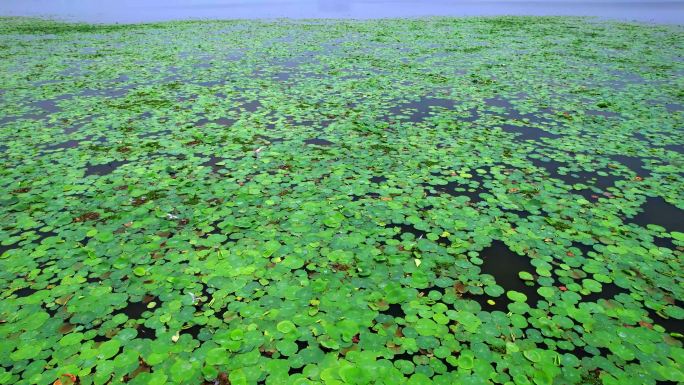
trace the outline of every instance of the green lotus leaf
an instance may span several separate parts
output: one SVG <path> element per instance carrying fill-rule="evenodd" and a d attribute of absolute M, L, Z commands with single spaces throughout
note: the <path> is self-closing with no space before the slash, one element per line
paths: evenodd
<path fill-rule="evenodd" d="M 542 356 L 539 350 L 537 349 L 533 349 L 531 350 L 527 350 L 523 351 L 523 355 L 529 360 L 532 362 L 537 363 L 541 361 L 542 360 Z"/>
<path fill-rule="evenodd" d="M 98 349 L 98 358 L 102 359 L 106 359 L 112 357 L 118 353 L 122 343 L 118 340 L 114 339 L 105 342 L 100 345 Z"/>
<path fill-rule="evenodd" d="M 21 345 L 18 349 L 10 354 L 10 358 L 14 360 L 23 360 L 35 357 L 41 352 L 42 348 L 42 344 L 38 343 L 26 343 Z"/>
<path fill-rule="evenodd" d="M 248 378 L 243 369 L 237 369 L 230 372 L 229 377 L 230 383 L 233 385 L 247 385 L 249 382 Z"/>
<path fill-rule="evenodd" d="M 229 361 L 229 355 L 227 349 L 223 348 L 213 348 L 207 352 L 206 356 L 205 361 L 208 365 L 226 365 Z"/>
<path fill-rule="evenodd" d="M 515 291 L 511 290 L 513 291 L 508 291 L 506 294 L 509 299 L 516 302 L 523 302 L 527 301 L 527 297 L 525 294 Z"/>
<path fill-rule="evenodd" d="M 280 321 L 277 325 L 277 330 L 284 334 L 288 334 L 293 333 L 297 329 L 294 323 L 288 320 Z"/>
<path fill-rule="evenodd" d="M 469 312 L 463 311 L 459 311 L 456 316 L 456 319 L 459 324 L 463 325 L 464 329 L 471 333 L 475 333 L 482 323 L 482 321 L 475 315 Z"/>
<path fill-rule="evenodd" d="M 339 369 L 339 375 L 344 383 L 353 384 L 358 384 L 360 379 L 362 375 L 361 369 L 354 366 L 345 366 Z"/>
<path fill-rule="evenodd" d="M 281 340 L 276 343 L 276 347 L 281 354 L 285 356 L 291 356 L 297 352 L 298 348 L 297 344 L 295 342 L 288 340 Z"/>
<path fill-rule="evenodd" d="M 161 372 L 154 372 L 152 373 L 151 373 L 147 381 L 147 385 L 163 385 L 167 383 L 168 376 L 165 374 Z"/>
<path fill-rule="evenodd" d="M 336 212 L 326 217 L 323 221 L 324 224 L 329 227 L 335 228 L 340 227 L 340 226 L 343 220 L 344 222 L 344 215 L 341 214 Z"/>
<path fill-rule="evenodd" d="M 61 346 L 65 346 L 72 345 L 80 343 L 83 339 L 85 334 L 77 332 L 75 333 L 71 333 L 66 335 L 60 339 L 59 343 Z"/>
<path fill-rule="evenodd" d="M 542 297 L 549 298 L 553 297 L 555 293 L 555 291 L 553 288 L 549 287 L 541 287 L 537 289 L 537 291 Z"/>
<path fill-rule="evenodd" d="M 487 286 L 484 288 L 484 292 L 488 295 L 492 297 L 498 297 L 502 295 L 505 291 L 504 288 L 498 285 L 489 285 L 491 286 Z"/>
<path fill-rule="evenodd" d="M 468 351 L 464 351 L 459 354 L 458 359 L 458 367 L 463 369 L 468 370 L 472 369 L 474 366 L 474 356 L 472 352 Z"/>

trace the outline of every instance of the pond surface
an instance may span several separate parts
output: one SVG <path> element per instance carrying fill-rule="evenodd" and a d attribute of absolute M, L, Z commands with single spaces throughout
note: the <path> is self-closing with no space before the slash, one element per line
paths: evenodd
<path fill-rule="evenodd" d="M 125 0 L 110 2 L 95 0 L 4 0 L 0 5 L 0 15 L 11 16 L 37 16 L 100 23 L 129 23 L 194 19 L 295 18 L 349 18 L 360 19 L 433 16 L 485 16 L 508 15 L 571 16 L 594 16 L 605 19 L 673 24 L 684 24 L 684 0 L 666 1 L 561 1 L 534 1 L 512 0 L 503 1 L 411 0 L 242 0 L 229 1 L 209 0 L 151 0 L 147 1 Z"/>
<path fill-rule="evenodd" d="M 684 208 L 684 113 L 682 28 L 563 18 L 503 17 L 416 20 L 212 21 L 132 25 L 88 25 L 6 18 L 0 25 L 0 165 L 0 376 L 0 384 L 51 384 L 65 373 L 79 373 L 80 384 L 243 385 L 302 383 L 435 385 L 472 383 L 613 384 L 635 377 L 640 385 L 682 383 Z"/>

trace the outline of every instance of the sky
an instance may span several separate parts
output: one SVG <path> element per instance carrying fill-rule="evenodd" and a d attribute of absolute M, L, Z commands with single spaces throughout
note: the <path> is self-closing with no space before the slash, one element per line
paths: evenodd
<path fill-rule="evenodd" d="M 299 18 L 377 18 L 400 17 L 450 16 L 534 15 L 596 16 L 600 18 L 642 22 L 684 25 L 684 0 L 658 1 L 626 0 L 546 0 L 542 1 L 516 0 L 119 0 L 113 1 L 91 0 L 1 0 L 0 5 L 0 16 L 36 16 L 77 21 L 104 23 L 130 23 L 188 19 Z"/>

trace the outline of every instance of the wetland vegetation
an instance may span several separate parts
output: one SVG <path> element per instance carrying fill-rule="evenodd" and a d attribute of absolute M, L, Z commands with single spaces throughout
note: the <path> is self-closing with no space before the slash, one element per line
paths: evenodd
<path fill-rule="evenodd" d="M 684 382 L 683 318 L 684 166 L 684 30 L 674 26 L 651 26 L 573 18 L 496 17 L 488 18 L 346 21 L 217 21 L 124 25 L 89 25 L 11 18 L 0 20 L 0 384 L 318 384 L 428 385 L 547 384 L 661 385 Z"/>

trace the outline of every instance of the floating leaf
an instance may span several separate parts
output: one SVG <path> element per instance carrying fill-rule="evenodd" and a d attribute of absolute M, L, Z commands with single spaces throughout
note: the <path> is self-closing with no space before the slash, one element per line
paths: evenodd
<path fill-rule="evenodd" d="M 288 334 L 293 332 L 296 330 L 296 326 L 292 322 L 288 320 L 280 321 L 277 325 L 277 330 L 281 332 L 281 333 Z"/>
<path fill-rule="evenodd" d="M 508 291 L 506 294 L 509 299 L 516 302 L 524 302 L 527 300 L 527 296 L 525 294 L 515 291 Z"/>

